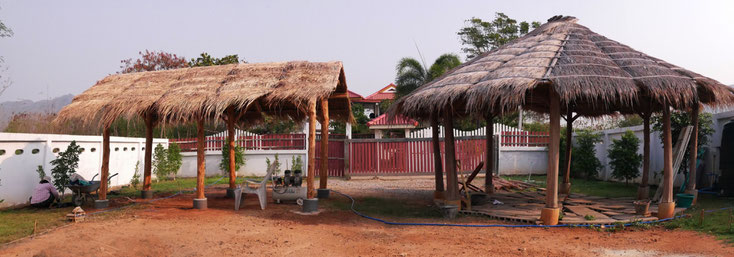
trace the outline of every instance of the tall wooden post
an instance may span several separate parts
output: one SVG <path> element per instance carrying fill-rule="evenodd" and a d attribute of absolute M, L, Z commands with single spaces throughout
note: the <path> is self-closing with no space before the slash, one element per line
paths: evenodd
<path fill-rule="evenodd" d="M 455 146 L 453 130 L 453 109 L 450 105 L 443 111 L 444 117 L 443 123 L 445 127 L 444 145 L 446 170 L 446 194 L 445 192 L 446 203 L 460 206 L 460 201 L 458 189 L 458 180 L 455 153 Z"/>
<path fill-rule="evenodd" d="M 444 193 L 443 168 L 443 163 L 441 159 L 440 138 L 440 129 L 438 123 L 438 114 L 431 115 L 432 139 L 433 155 L 434 159 L 435 179 L 435 184 L 434 199 L 445 199 Z"/>
<path fill-rule="evenodd" d="M 649 186 L 650 152 L 650 112 L 640 114 L 643 121 L 643 159 L 642 176 L 640 184 L 638 189 L 637 198 L 639 200 L 649 199 Z"/>
<path fill-rule="evenodd" d="M 227 141 L 228 139 L 229 159 L 229 187 L 227 190 L 227 197 L 234 197 L 234 189 L 236 189 L 236 156 L 235 152 L 236 148 L 235 141 L 236 134 L 235 129 L 235 122 L 236 116 L 235 112 L 233 108 L 229 108 L 226 113 L 227 117 L 226 123 L 227 123 L 228 136 Z"/>
<path fill-rule="evenodd" d="M 328 98 L 321 99 L 322 122 L 321 120 L 321 151 L 320 156 L 321 162 L 319 174 L 320 178 L 320 182 L 319 189 L 327 190 L 328 168 L 328 164 L 329 148 L 328 144 L 329 138 L 329 121 Z M 322 194 L 320 197 L 327 196 Z"/>
<path fill-rule="evenodd" d="M 204 185 L 206 168 L 205 161 L 205 146 L 204 123 L 204 118 L 202 115 L 197 121 L 197 179 L 196 196 L 194 200 L 194 209 L 207 209 L 207 200 L 205 196 L 205 192 Z"/>
<path fill-rule="evenodd" d="M 670 112 L 669 107 L 666 105 L 663 109 L 663 154 L 664 160 L 663 183 L 663 189 L 661 199 L 658 208 L 658 213 L 657 217 L 660 219 L 672 218 L 674 214 L 675 203 L 673 201 L 673 186 L 672 171 L 673 162 L 671 129 Z"/>
<path fill-rule="evenodd" d="M 488 114 L 485 118 L 487 124 L 485 130 L 486 143 L 485 162 L 485 181 L 484 185 L 485 189 L 485 193 L 490 194 L 494 193 L 493 179 L 494 161 L 494 140 L 493 129 L 494 125 L 493 121 L 494 115 Z"/>
<path fill-rule="evenodd" d="M 564 175 L 563 179 L 563 183 L 560 188 L 560 194 L 569 194 L 571 186 L 570 177 L 571 166 L 572 148 L 573 125 L 573 121 L 575 120 L 572 116 L 572 109 L 569 107 L 567 107 L 566 120 L 566 126 L 565 151 L 564 155 L 565 159 Z"/>
<path fill-rule="evenodd" d="M 560 100 L 558 94 L 551 88 L 549 95 L 550 127 L 550 140 L 548 148 L 548 166 L 546 186 L 546 204 L 541 213 L 541 219 L 544 225 L 557 225 L 559 216 L 558 195 L 558 168 L 559 154 L 560 132 Z"/>
<path fill-rule="evenodd" d="M 98 199 L 99 200 L 95 200 L 95 208 L 99 209 L 103 208 L 107 208 L 109 206 L 109 202 L 107 199 L 108 183 L 109 171 L 110 149 L 110 137 L 109 126 L 105 126 L 103 131 L 102 150 L 102 160 L 99 192 Z"/>
<path fill-rule="evenodd" d="M 315 173 L 315 145 L 316 141 L 315 139 L 316 121 L 317 123 L 316 114 L 316 104 L 315 100 L 310 102 L 309 101 L 308 112 L 309 121 L 308 136 L 308 163 L 307 186 L 307 199 L 314 199 L 315 197 L 314 187 Z"/>
<path fill-rule="evenodd" d="M 697 103 L 691 110 L 691 124 L 693 128 L 689 145 L 689 177 L 688 181 L 686 185 L 685 193 L 694 195 L 694 203 L 696 202 L 697 198 L 696 181 L 697 183 L 697 167 L 698 135 L 698 123 L 699 107 Z"/>
<path fill-rule="evenodd" d="M 152 161 L 153 139 L 154 122 L 153 117 L 151 114 L 144 115 L 146 129 L 145 132 L 146 137 L 144 153 L 144 169 L 143 188 L 141 192 L 141 197 L 144 199 L 151 199 L 153 196 L 153 191 L 151 190 L 152 176 Z"/>

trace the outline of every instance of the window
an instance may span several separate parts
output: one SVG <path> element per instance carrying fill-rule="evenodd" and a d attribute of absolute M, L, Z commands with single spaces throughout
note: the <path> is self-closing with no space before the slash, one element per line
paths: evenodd
<path fill-rule="evenodd" d="M 32 152 L 32 154 L 37 154 L 41 151 L 38 149 L 33 149 Z"/>
<path fill-rule="evenodd" d="M 15 149 L 15 154 L 18 155 L 19 155 L 23 154 L 24 150 L 22 149 L 17 149 L 16 151 Z"/>
<path fill-rule="evenodd" d="M 0 155 L 4 155 L 6 152 L 6 150 L 2 149 L 0 149 Z"/>
<path fill-rule="evenodd" d="M 115 147 L 114 151 L 115 149 L 115 151 L 119 151 L 119 147 Z"/>
<path fill-rule="evenodd" d="M 61 150 L 59 148 L 55 148 L 51 151 L 54 153 L 57 153 Z"/>
<path fill-rule="evenodd" d="M 87 149 L 84 148 L 80 148 L 80 152 L 82 153 Z"/>
<path fill-rule="evenodd" d="M 90 151 L 92 152 L 96 152 L 96 148 L 91 148 Z"/>
<path fill-rule="evenodd" d="M 133 147 L 132 146 L 131 151 L 135 151 L 136 149 L 137 148 Z"/>
<path fill-rule="evenodd" d="M 124 146 L 123 151 L 127 151 L 128 149 L 129 148 L 125 147 Z"/>

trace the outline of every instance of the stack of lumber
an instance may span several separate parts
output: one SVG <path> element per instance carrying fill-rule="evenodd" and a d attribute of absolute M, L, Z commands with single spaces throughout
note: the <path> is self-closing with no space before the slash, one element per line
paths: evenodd
<path fill-rule="evenodd" d="M 534 188 L 538 186 L 532 184 L 519 181 L 511 180 L 507 180 L 497 176 L 493 176 L 493 184 L 495 192 L 501 190 L 509 191 L 514 190 L 523 190 L 529 188 Z"/>

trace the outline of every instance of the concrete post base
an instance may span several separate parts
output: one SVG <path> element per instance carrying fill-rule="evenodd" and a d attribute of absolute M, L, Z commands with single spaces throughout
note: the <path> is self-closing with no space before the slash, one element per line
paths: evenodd
<path fill-rule="evenodd" d="M 233 198 L 235 197 L 235 193 L 233 192 L 237 189 L 235 188 L 227 188 L 226 191 L 226 198 Z"/>
<path fill-rule="evenodd" d="M 674 216 L 675 208 L 675 202 L 668 202 L 666 203 L 659 203 L 658 206 L 658 210 L 657 217 L 660 219 L 664 219 L 671 218 Z"/>
<path fill-rule="evenodd" d="M 204 199 L 193 199 L 193 208 L 196 209 L 203 210 L 207 209 L 207 198 L 202 198 Z"/>
<path fill-rule="evenodd" d="M 684 192 L 684 193 L 693 195 L 694 197 L 692 204 L 693 205 L 695 205 L 697 201 L 698 195 L 698 190 L 694 189 L 692 190 L 686 189 Z"/>
<path fill-rule="evenodd" d="M 649 186 L 639 186 L 638 188 L 637 195 L 637 199 L 649 199 Z"/>
<path fill-rule="evenodd" d="M 557 225 L 558 223 L 559 218 L 560 208 L 543 208 L 541 211 L 541 218 L 540 218 L 544 226 L 545 225 Z"/>
<path fill-rule="evenodd" d="M 318 211 L 318 198 L 313 198 L 315 199 L 303 199 L 302 210 L 303 213 L 310 213 Z"/>
<path fill-rule="evenodd" d="M 317 198 L 320 199 L 325 199 L 329 198 L 330 190 L 331 189 L 317 189 Z"/>
<path fill-rule="evenodd" d="M 566 194 L 566 195 L 570 193 L 571 183 L 569 182 L 565 182 L 567 183 L 561 183 L 559 190 L 559 194 Z"/>
<path fill-rule="evenodd" d="M 151 190 L 142 190 L 141 193 L 141 198 L 144 199 L 152 199 L 153 197 L 153 191 Z"/>
<path fill-rule="evenodd" d="M 94 204 L 94 208 L 97 209 L 101 209 L 108 208 L 109 206 L 109 200 L 95 200 Z"/>

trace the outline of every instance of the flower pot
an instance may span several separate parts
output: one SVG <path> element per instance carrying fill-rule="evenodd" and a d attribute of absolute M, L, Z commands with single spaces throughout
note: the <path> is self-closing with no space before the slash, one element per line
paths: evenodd
<path fill-rule="evenodd" d="M 635 211 L 637 215 L 648 215 L 648 211 L 650 202 L 649 200 L 638 200 L 633 203 L 635 208 Z"/>

